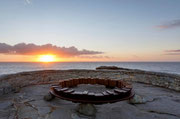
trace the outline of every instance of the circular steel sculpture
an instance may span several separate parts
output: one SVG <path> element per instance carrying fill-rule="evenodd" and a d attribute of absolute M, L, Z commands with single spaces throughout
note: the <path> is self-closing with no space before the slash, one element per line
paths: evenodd
<path fill-rule="evenodd" d="M 82 78 L 78 79 L 63 80 L 57 85 L 52 85 L 50 91 L 51 94 L 57 97 L 62 99 L 71 101 L 77 103 L 82 103 L 99 104 L 108 103 L 112 103 L 120 101 L 129 99 L 133 97 L 134 95 L 134 93 L 132 89 L 132 86 L 122 81 L 118 80 L 103 79 L 91 78 Z M 106 86 L 107 90 L 102 92 L 97 92 L 99 93 L 85 91 L 79 92 L 81 91 L 75 91 L 73 88 L 80 84 L 97 84 Z M 109 88 L 113 89 L 111 90 L 107 89 Z"/>

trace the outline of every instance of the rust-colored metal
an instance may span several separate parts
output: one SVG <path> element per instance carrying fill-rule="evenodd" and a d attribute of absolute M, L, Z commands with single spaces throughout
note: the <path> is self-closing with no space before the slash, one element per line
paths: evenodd
<path fill-rule="evenodd" d="M 51 94 L 57 97 L 62 99 L 67 100 L 78 103 L 84 103 L 99 104 L 108 103 L 112 103 L 124 100 L 126 100 L 133 97 L 134 95 L 134 93 L 132 89 L 132 86 L 119 80 L 102 79 L 92 78 L 81 78 L 79 79 L 75 79 L 63 80 L 57 85 L 52 85 L 50 91 Z M 104 85 L 107 87 L 115 88 L 111 90 L 111 91 L 107 89 L 106 91 L 100 92 L 98 93 L 86 91 L 78 92 L 80 91 L 76 91 L 72 88 L 78 85 L 80 84 L 95 84 Z"/>

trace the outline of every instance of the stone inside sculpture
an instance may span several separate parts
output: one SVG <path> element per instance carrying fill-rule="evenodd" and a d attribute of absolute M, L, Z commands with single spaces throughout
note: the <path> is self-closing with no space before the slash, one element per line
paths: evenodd
<path fill-rule="evenodd" d="M 78 78 L 80 79 L 75 79 L 63 80 L 57 85 L 52 85 L 50 91 L 50 92 L 52 95 L 62 99 L 67 100 L 78 103 L 85 103 L 96 104 L 111 103 L 129 99 L 133 97 L 134 95 L 134 93 L 132 89 L 132 86 L 120 80 L 101 79 L 95 78 Z M 81 84 L 102 85 L 106 86 L 106 88 L 107 90 L 100 92 L 94 92 L 86 90 L 84 91 L 77 91 L 73 88 Z"/>

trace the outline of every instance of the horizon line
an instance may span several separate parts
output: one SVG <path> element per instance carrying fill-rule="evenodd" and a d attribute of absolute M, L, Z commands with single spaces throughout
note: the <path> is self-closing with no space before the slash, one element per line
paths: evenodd
<path fill-rule="evenodd" d="M 136 63 L 141 62 L 180 62 L 180 61 L 64 61 L 50 62 L 37 62 L 31 61 L 33 62 L 29 61 L 0 61 L 0 63 L 45 63 L 43 64 L 52 63 L 119 63 L 117 62 L 121 63 L 120 62 L 124 63 L 123 62 L 125 63 L 138 62 Z"/>

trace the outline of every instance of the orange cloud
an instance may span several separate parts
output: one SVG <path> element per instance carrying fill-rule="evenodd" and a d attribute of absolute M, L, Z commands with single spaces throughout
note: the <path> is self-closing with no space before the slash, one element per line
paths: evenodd
<path fill-rule="evenodd" d="M 75 47 L 74 46 L 70 47 L 60 47 L 55 45 L 49 44 L 42 45 L 38 45 L 31 43 L 32 44 L 20 43 L 12 46 L 5 43 L 0 43 L 0 53 L 3 54 L 20 55 L 33 55 L 50 54 L 55 54 L 62 57 L 68 57 L 84 55 L 92 55 L 103 54 L 103 52 L 87 50 L 86 49 L 80 50 L 79 50 Z"/>

